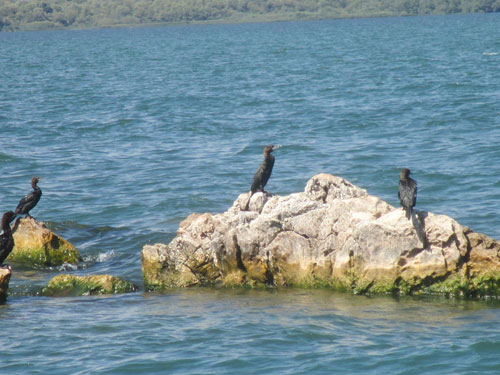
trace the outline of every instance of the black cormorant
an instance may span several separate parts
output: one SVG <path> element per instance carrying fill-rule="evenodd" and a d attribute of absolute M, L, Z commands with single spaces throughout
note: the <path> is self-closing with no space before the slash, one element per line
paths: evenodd
<path fill-rule="evenodd" d="M 29 211 L 34 208 L 40 199 L 42 193 L 41 189 L 36 185 L 40 179 L 39 177 L 33 177 L 31 181 L 31 185 L 33 189 L 33 191 L 22 198 L 19 203 L 15 211 L 15 216 L 11 219 L 14 219 L 18 215 L 26 215 L 27 217 L 31 217 Z"/>
<path fill-rule="evenodd" d="M 254 176 L 245 210 L 248 210 L 249 205 L 252 195 L 256 192 L 265 192 L 264 188 L 268 181 L 271 175 L 275 160 L 275 156 L 271 153 L 276 149 L 283 147 L 280 145 L 266 145 L 263 152 L 264 158 L 263 162 L 260 164 Z"/>
<path fill-rule="evenodd" d="M 409 177 L 410 173 L 410 169 L 404 168 L 401 171 L 398 194 L 401 206 L 403 207 L 406 212 L 406 217 L 410 220 L 412 209 L 416 205 L 417 192 L 417 182 L 413 179 Z"/>
<path fill-rule="evenodd" d="M 0 236 L 0 266 L 3 266 L 3 263 L 12 250 L 14 246 L 14 242 L 10 225 L 10 223 L 15 215 L 13 211 L 9 211 L 3 214 L 1 222 L 1 226 L 4 232 Z"/>

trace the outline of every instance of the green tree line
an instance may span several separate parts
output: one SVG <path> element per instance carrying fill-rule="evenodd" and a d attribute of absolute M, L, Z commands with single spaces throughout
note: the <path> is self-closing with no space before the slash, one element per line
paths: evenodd
<path fill-rule="evenodd" d="M 0 0 L 0 31 L 31 30 L 61 28 L 81 28 L 129 25 L 160 24 L 182 22 L 270 20 L 278 20 L 386 16 L 398 16 L 461 13 L 492 12 L 500 12 L 500 0 Z"/>

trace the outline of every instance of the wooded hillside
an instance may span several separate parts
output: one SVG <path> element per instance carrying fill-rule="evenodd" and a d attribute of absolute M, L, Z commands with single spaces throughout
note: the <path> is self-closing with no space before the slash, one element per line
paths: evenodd
<path fill-rule="evenodd" d="M 60 28 L 85 28 L 124 25 L 159 24 L 178 22 L 209 21 L 236 22 L 304 19 L 385 16 L 425 15 L 432 14 L 495 12 L 500 11 L 500 0 L 0 0 L 0 31 L 30 30 Z"/>

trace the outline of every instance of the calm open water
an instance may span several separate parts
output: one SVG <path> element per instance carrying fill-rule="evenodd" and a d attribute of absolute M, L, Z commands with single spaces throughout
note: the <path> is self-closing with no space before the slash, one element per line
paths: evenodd
<path fill-rule="evenodd" d="M 111 273 L 142 285 L 139 253 L 145 243 L 170 242 L 180 221 L 192 212 L 224 212 L 239 194 L 248 190 L 265 144 L 282 144 L 267 190 L 281 195 L 303 190 L 307 180 L 319 171 L 340 175 L 396 206 L 399 169 L 408 166 L 419 183 L 418 208 L 455 217 L 460 223 L 499 239 L 500 155 L 500 14 L 484 15 L 320 21 L 312 22 L 14 33 L 0 33 L 0 211 L 12 210 L 29 190 L 31 176 L 41 175 L 42 200 L 31 213 L 78 247 L 85 261 L 77 270 L 66 270 L 79 274 Z M 261 291 L 202 289 L 176 290 L 164 294 L 140 293 L 114 296 L 51 299 L 37 296 L 39 289 L 61 270 L 14 270 L 8 301 L 0 307 L 0 374 L 421 374 L 500 374 L 500 302 L 354 296 L 323 290 L 275 290 Z"/>

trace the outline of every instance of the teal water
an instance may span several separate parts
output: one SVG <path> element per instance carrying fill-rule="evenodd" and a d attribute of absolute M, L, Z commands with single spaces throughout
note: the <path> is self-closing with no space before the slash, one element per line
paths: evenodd
<path fill-rule="evenodd" d="M 31 213 L 78 247 L 85 261 L 79 267 L 31 271 L 14 268 L 7 303 L 0 306 L 0 374 L 374 374 L 500 374 L 500 306 L 497 302 L 353 296 L 325 291 L 284 290 L 250 291 L 202 289 L 174 290 L 166 294 L 138 293 L 116 296 L 50 299 L 38 296 L 41 287 L 62 270 L 79 274 L 112 273 L 142 286 L 139 252 L 144 244 L 171 241 L 180 221 L 193 212 L 224 212 L 239 194 L 248 190 L 265 143 L 284 144 L 276 153 L 276 164 L 267 190 L 279 195 L 303 190 L 307 180 L 320 171 L 342 176 L 396 206 L 399 169 L 408 166 L 419 183 L 418 208 L 452 216 L 461 223 L 500 240 L 498 221 L 500 190 L 500 14 L 253 24 L 16 33 L 0 33 L 0 211 L 11 210 L 28 190 L 31 176 L 41 175 L 42 200 Z"/>

